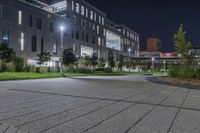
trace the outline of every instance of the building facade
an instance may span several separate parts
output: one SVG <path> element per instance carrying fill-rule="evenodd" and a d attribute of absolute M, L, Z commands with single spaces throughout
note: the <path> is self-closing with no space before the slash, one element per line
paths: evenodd
<path fill-rule="evenodd" d="M 60 56 L 62 52 L 60 45 L 61 43 L 60 39 L 61 33 L 60 28 L 61 24 L 64 28 L 64 32 L 63 39 L 64 48 L 72 48 L 77 57 L 83 57 L 87 55 L 91 56 L 94 52 L 97 53 L 99 58 L 102 57 L 106 60 L 108 56 L 109 49 L 113 50 L 117 61 L 119 55 L 135 57 L 139 56 L 139 34 L 135 32 L 129 28 L 123 25 L 119 25 L 112 22 L 107 18 L 106 14 L 89 4 L 82 0 L 0 0 L 0 42 L 4 45 L 9 45 L 10 48 L 13 48 L 17 55 L 27 59 L 29 63 L 33 63 L 37 62 L 36 57 L 37 54 L 45 51 L 51 53 L 52 57 L 51 65 L 55 66 L 59 64 Z"/>
<path fill-rule="evenodd" d="M 160 50 L 161 46 L 161 42 L 159 38 L 157 37 L 151 37 L 147 39 L 147 52 L 158 52 Z"/>

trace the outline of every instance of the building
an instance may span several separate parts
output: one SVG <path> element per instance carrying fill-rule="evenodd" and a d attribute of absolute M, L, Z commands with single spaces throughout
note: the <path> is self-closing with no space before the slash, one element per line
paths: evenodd
<path fill-rule="evenodd" d="M 99 58 L 102 57 L 107 60 L 108 54 L 108 50 L 113 49 L 116 60 L 116 62 L 120 54 L 121 55 L 135 57 L 139 56 L 139 50 L 140 44 L 139 40 L 140 35 L 129 28 L 123 25 L 116 24 L 108 19 L 106 14 L 89 4 L 82 0 L 0 0 L 0 42 L 5 45 L 9 45 L 10 48 L 13 48 L 17 55 L 23 57 L 28 60 L 28 63 L 34 64 L 37 62 L 36 57 L 37 54 L 45 51 L 51 53 L 52 57 L 50 64 L 53 66 L 58 66 L 59 64 L 60 56 L 62 52 L 61 45 L 60 37 L 61 35 L 60 26 L 64 26 L 64 37 L 63 35 L 64 48 L 73 48 L 74 52 L 78 57 L 82 57 L 86 55 L 91 56 L 94 52 L 97 53 Z"/>
<path fill-rule="evenodd" d="M 159 38 L 157 37 L 151 37 L 147 39 L 147 52 L 158 52 L 160 50 L 161 46 L 161 42 Z"/>
<path fill-rule="evenodd" d="M 200 59 L 200 46 L 196 46 L 198 47 L 194 47 L 189 50 L 189 53 L 193 55 L 194 56 L 196 56 L 194 57 Z"/>

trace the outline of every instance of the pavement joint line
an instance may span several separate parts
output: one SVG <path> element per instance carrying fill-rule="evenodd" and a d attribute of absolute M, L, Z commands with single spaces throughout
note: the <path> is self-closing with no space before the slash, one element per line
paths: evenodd
<path fill-rule="evenodd" d="M 113 104 L 118 103 L 118 101 L 112 101 L 114 102 L 110 104 L 99 109 L 94 110 L 89 112 L 76 117 L 69 120 L 63 122 L 59 124 L 57 124 L 51 127 L 45 129 L 37 133 L 41 133 L 51 129 L 59 126 L 69 122 L 73 120 L 77 119 L 89 114 L 102 109 Z M 142 94 L 147 91 L 149 91 L 153 89 L 153 87 L 149 89 L 142 92 L 138 94 L 133 95 L 126 98 L 123 99 L 127 99 L 134 96 Z M 138 103 L 134 103 L 134 104 L 131 105 L 133 106 L 137 104 Z M 155 95 L 153 94 L 147 97 L 152 97 L 150 96 Z M 158 94 L 161 90 L 158 92 L 157 92 Z M 144 99 L 140 100 L 141 101 Z"/>
<path fill-rule="evenodd" d="M 170 132 L 177 117 L 183 106 L 184 105 L 189 94 L 191 89 L 189 89 L 182 103 L 174 117 L 172 122 L 171 123 L 169 128 L 168 129 L 167 133 L 171 133 Z"/>
<path fill-rule="evenodd" d="M 32 121 L 27 122 L 27 123 L 22 124 L 15 126 L 17 127 L 28 124 L 34 122 L 47 118 L 52 117 L 52 116 L 53 115 L 49 115 L 49 116 L 44 118 L 43 116 L 43 118 Z M 145 90 L 139 93 L 137 93 L 131 96 L 124 98 L 127 99 L 136 95 L 139 95 L 145 92 L 149 91 L 153 89 L 153 86 L 152 88 Z M 96 99 L 94 99 L 99 101 L 95 101 L 97 102 L 102 101 L 109 101 L 109 100 L 105 100 L 99 99 L 101 100 Z M 65 110 L 67 111 L 61 112 L 62 113 L 66 112 L 70 111 L 70 110 Z M 112 101 L 117 103 L 118 102 L 122 102 L 120 101 Z M 83 106 L 81 106 L 74 108 L 74 109 L 79 108 Z M 54 114 L 53 116 L 59 114 L 59 113 Z M 91 105 L 93 103 L 92 101 Z M 89 105 L 88 103 L 87 105 Z M 72 110 L 73 110 L 72 108 L 71 111 Z M 111 101 L 112 100 L 110 100 L 110 101 Z M 85 106 L 85 105 L 84 104 L 84 106 Z M 94 103 L 95 103 L 95 102 L 94 102 Z"/>
<path fill-rule="evenodd" d="M 6 133 L 6 132 L 10 127 L 9 125 L 2 133 Z"/>
<path fill-rule="evenodd" d="M 90 127 L 82 132 L 80 133 L 84 133 L 92 129 L 93 128 L 94 128 L 104 122 L 112 118 L 113 117 L 114 117 L 119 114 L 123 112 L 132 107 L 133 107 L 138 104 L 142 101 L 143 101 L 155 95 L 159 94 L 162 90 L 161 91 L 161 88 L 159 92 L 156 92 L 156 94 L 153 94 L 144 98 L 141 100 L 137 101 L 133 104 L 116 113 L 105 119 Z"/>
<path fill-rule="evenodd" d="M 102 101 L 104 100 L 96 100 L 98 101 L 94 101 L 80 106 L 76 107 L 66 110 L 56 113 L 49 115 L 46 116 L 39 119 L 30 121 L 17 125 L 15 126 L 18 127 L 29 124 L 30 123 L 45 119 L 46 118 L 47 118 L 63 113 L 68 112 L 77 108 L 78 108 L 92 104 Z"/>
<path fill-rule="evenodd" d="M 124 133 L 127 133 L 133 128 L 142 120 L 143 120 L 144 116 L 145 117 L 150 113 L 163 102 L 169 98 L 171 96 L 178 90 L 176 88 L 172 93 L 165 98 L 157 104 L 151 109 L 147 112 L 141 117 L 139 117 L 141 118 L 137 120 L 132 126 L 127 129 Z"/>

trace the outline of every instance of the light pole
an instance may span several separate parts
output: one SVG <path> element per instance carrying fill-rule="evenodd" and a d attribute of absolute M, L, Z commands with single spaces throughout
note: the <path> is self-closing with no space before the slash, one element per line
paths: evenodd
<path fill-rule="evenodd" d="M 164 60 L 163 64 L 164 62 L 164 72 L 166 72 L 166 61 Z"/>
<path fill-rule="evenodd" d="M 128 49 L 129 55 L 129 72 L 130 72 L 131 60 L 131 48 Z"/>
<path fill-rule="evenodd" d="M 63 48 L 64 48 L 63 44 L 64 38 L 63 40 L 64 32 L 64 26 L 60 26 L 60 47 L 61 51 L 60 60 L 61 65 L 60 63 L 61 67 L 60 72 L 63 76 Z"/>
<path fill-rule="evenodd" d="M 155 58 L 153 56 L 152 61 L 152 72 L 154 72 L 154 64 Z"/>

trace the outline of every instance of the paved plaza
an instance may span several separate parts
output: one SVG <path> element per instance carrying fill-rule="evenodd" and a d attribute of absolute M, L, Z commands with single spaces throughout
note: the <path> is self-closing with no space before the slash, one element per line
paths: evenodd
<path fill-rule="evenodd" d="M 85 77 L 75 78 L 41 79 L 35 80 L 13 81 L 0 82 L 0 133 L 200 133 L 200 90 L 195 90 L 158 84 L 146 81 L 144 76 L 115 76 L 109 77 L 104 76 L 100 77 Z"/>

